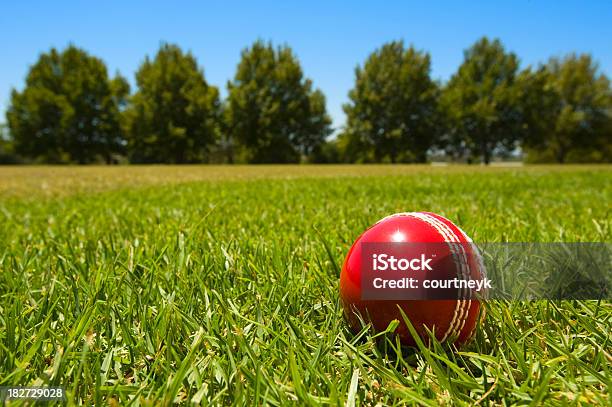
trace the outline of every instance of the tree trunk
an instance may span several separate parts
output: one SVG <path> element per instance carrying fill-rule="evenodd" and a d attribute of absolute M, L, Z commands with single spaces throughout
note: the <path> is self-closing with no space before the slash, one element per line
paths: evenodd
<path fill-rule="evenodd" d="M 227 161 L 229 164 L 233 164 L 234 162 L 234 154 L 232 141 L 229 137 L 227 141 L 228 141 L 226 149 Z"/>
<path fill-rule="evenodd" d="M 178 164 L 184 164 L 185 162 L 184 151 L 183 151 L 179 148 L 180 149 L 176 151 L 175 158 L 175 162 Z"/>
<path fill-rule="evenodd" d="M 109 153 L 105 154 L 105 161 L 107 165 L 111 165 L 112 163 L 112 158 L 111 154 L 107 154 Z"/>
<path fill-rule="evenodd" d="M 374 159 L 376 163 L 381 163 L 382 161 L 382 154 L 379 149 L 375 147 L 374 155 Z"/>
<path fill-rule="evenodd" d="M 491 152 L 486 142 L 482 142 L 481 145 L 481 150 L 483 161 L 485 165 L 489 165 L 490 164 L 491 156 Z"/>
<path fill-rule="evenodd" d="M 557 162 L 562 165 L 565 161 L 565 151 L 563 148 L 559 148 L 556 155 Z"/>

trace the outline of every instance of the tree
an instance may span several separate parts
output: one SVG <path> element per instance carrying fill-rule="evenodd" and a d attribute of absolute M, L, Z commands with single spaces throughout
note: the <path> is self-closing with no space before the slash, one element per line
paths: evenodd
<path fill-rule="evenodd" d="M 485 165 L 490 162 L 493 152 L 497 149 L 511 150 L 515 148 L 522 131 L 522 120 L 520 102 L 521 88 L 517 84 L 519 60 L 514 53 L 506 53 L 500 41 L 496 39 L 491 41 L 485 37 L 478 41 L 464 53 L 464 60 L 457 72 L 451 78 L 443 92 L 441 103 L 447 119 L 450 124 L 443 139 L 444 145 L 448 152 L 454 155 L 480 156 Z"/>
<path fill-rule="evenodd" d="M 208 84 L 192 53 L 185 53 L 176 45 L 162 44 L 153 61 L 146 57 L 136 74 L 137 91 L 130 100 L 130 106 L 126 113 L 126 125 L 128 136 L 128 146 L 130 161 L 143 163 L 191 163 L 205 160 L 209 147 L 215 143 L 219 136 L 220 106 L 218 89 Z"/>
<path fill-rule="evenodd" d="M 309 155 L 321 144 L 330 133 L 331 120 L 326 112 L 324 95 L 318 90 L 313 90 L 311 80 L 304 77 L 300 64 L 290 48 L 285 46 L 274 49 L 271 43 L 257 41 L 251 47 L 244 50 L 233 81 L 228 82 L 228 96 L 226 116 L 228 133 L 230 138 L 228 142 L 233 147 L 236 143 L 245 150 L 247 161 L 255 163 L 281 163 L 298 162 L 301 158 Z"/>
<path fill-rule="evenodd" d="M 562 59 L 551 58 L 547 64 L 534 71 L 529 70 L 524 73 L 524 93 L 525 119 L 528 129 L 524 144 L 530 156 L 535 156 L 542 160 L 553 160 L 559 163 L 570 161 L 610 161 L 612 157 L 612 93 L 609 80 L 598 68 L 589 55 L 579 55 L 571 54 Z"/>
<path fill-rule="evenodd" d="M 114 79 L 109 79 L 106 66 L 103 61 L 90 55 L 80 48 L 71 45 L 60 53 L 54 48 L 40 56 L 38 60 L 29 70 L 24 90 L 20 92 L 16 90 L 12 90 L 10 105 L 7 111 L 7 119 L 16 152 L 32 159 L 45 162 L 67 162 L 90 163 L 102 159 L 111 163 L 113 154 L 119 153 L 123 150 L 124 141 L 120 126 L 120 114 L 129 90 L 127 82 L 118 73 Z"/>
<path fill-rule="evenodd" d="M 361 160 L 366 161 L 373 160 L 379 162 L 387 159 L 391 161 L 425 162 L 427 150 L 432 146 L 436 136 L 438 86 L 430 77 L 431 62 L 429 54 L 417 50 L 411 46 L 405 50 L 403 42 L 399 41 L 385 44 L 369 56 L 364 65 L 355 69 L 355 86 L 349 93 L 350 103 L 343 106 L 347 117 L 347 125 L 340 142 L 349 161 Z"/>

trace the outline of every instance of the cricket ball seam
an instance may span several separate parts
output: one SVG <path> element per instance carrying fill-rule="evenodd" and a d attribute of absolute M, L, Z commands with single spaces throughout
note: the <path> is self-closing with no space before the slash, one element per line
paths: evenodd
<path fill-rule="evenodd" d="M 479 253 L 477 247 L 473 246 L 472 249 L 476 251 L 476 255 L 475 255 L 477 263 L 478 271 L 482 277 L 486 276 L 486 271 L 483 263 Z M 465 337 L 466 341 L 470 339 L 474 334 L 477 327 L 477 323 L 474 323 Z M 468 242 L 473 243 L 473 240 L 458 226 L 453 224 L 462 234 L 463 236 Z M 481 312 L 480 320 L 484 319 L 485 312 L 484 308 L 480 308 Z M 468 308 L 468 314 L 459 331 L 460 332 L 463 328 L 466 322 L 469 315 L 469 306 Z"/>
<path fill-rule="evenodd" d="M 424 214 L 434 222 L 438 223 L 442 229 L 446 230 L 455 241 L 459 243 L 458 246 L 451 242 L 450 246 L 455 248 L 459 247 L 462 259 L 458 261 L 461 273 L 463 279 L 469 278 L 469 273 L 466 253 L 459 237 L 445 222 L 429 214 Z M 459 336 L 467 320 L 471 304 L 471 300 L 458 300 L 462 303 L 459 315 L 453 330 L 450 332 L 450 336 Z M 464 292 L 466 295 L 469 294 L 467 287 Z M 467 276 L 465 272 L 468 272 Z"/>
<path fill-rule="evenodd" d="M 418 215 L 437 229 L 443 236 L 448 243 L 452 253 L 455 264 L 458 265 L 461 276 L 463 279 L 465 276 L 464 269 L 465 263 L 465 254 L 462 252 L 463 263 L 458 257 L 457 246 L 453 243 L 460 240 L 452 230 L 443 222 L 428 214 L 424 213 Z M 450 326 L 441 340 L 444 341 L 450 336 L 458 335 L 461 328 L 461 321 L 464 321 L 467 314 L 466 306 L 466 302 L 461 300 L 457 300 L 457 307 L 453 316 Z"/>
<path fill-rule="evenodd" d="M 478 267 L 478 271 L 483 279 L 486 275 L 486 270 L 484 266 L 483 262 L 477 247 L 473 246 L 472 249 L 476 251 L 476 258 Z M 456 228 L 462 233 L 464 237 L 468 242 L 473 243 L 473 241 L 460 226 L 455 225 Z M 477 326 L 475 322 L 466 336 L 466 340 L 469 340 L 473 336 Z M 480 321 L 484 320 L 486 312 L 485 308 L 480 308 Z"/>
<path fill-rule="evenodd" d="M 456 260 L 459 256 L 455 243 L 460 241 L 456 233 L 440 220 L 428 214 L 419 212 L 413 212 L 406 215 L 420 220 L 435 228 L 438 233 L 448 242 L 452 255 Z M 472 301 L 458 300 L 455 308 L 451 322 L 441 341 L 445 341 L 450 336 L 458 336 L 466 322 L 470 306 Z M 467 259 L 463 247 L 459 246 L 461 253 L 462 260 L 457 261 L 461 275 L 465 279 L 465 268 Z"/>
<path fill-rule="evenodd" d="M 426 215 L 440 223 L 441 227 L 447 230 L 455 239 L 459 243 L 459 247 L 461 251 L 461 255 L 463 260 L 460 264 L 462 272 L 463 279 L 470 278 L 467 259 L 464 247 L 459 237 L 448 224 L 432 215 L 426 214 Z M 465 325 L 469 316 L 469 311 L 471 307 L 471 299 L 469 300 L 459 300 L 462 304 L 461 313 L 452 332 L 449 334 L 452 336 L 459 336 Z M 465 293 L 465 295 L 469 294 L 467 287 Z M 451 222 L 444 218 L 443 218 L 447 222 Z M 462 271 L 467 271 L 467 275 Z"/>

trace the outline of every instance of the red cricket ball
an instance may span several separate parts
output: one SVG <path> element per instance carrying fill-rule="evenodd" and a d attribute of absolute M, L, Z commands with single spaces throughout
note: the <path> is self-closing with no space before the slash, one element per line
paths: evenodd
<path fill-rule="evenodd" d="M 395 331 L 399 336 L 402 343 L 409 346 L 414 346 L 415 342 L 398 309 L 398 305 L 410 320 L 420 337 L 427 340 L 428 336 L 425 327 L 433 332 L 438 340 L 451 342 L 459 346 L 467 342 L 472 337 L 479 319 L 481 304 L 479 300 L 459 295 L 454 299 L 444 296 L 445 299 L 436 299 L 436 290 L 432 289 L 427 290 L 421 289 L 418 300 L 395 299 L 370 299 L 366 294 L 362 272 L 365 262 L 369 260 L 368 244 L 402 242 L 419 244 L 426 243 L 434 247 L 447 247 L 447 253 L 440 253 L 436 270 L 437 276 L 444 275 L 449 278 L 467 272 L 469 279 L 478 279 L 484 277 L 484 270 L 477 249 L 471 249 L 471 239 L 458 227 L 449 220 L 437 214 L 427 212 L 396 213 L 379 221 L 364 232 L 354 243 L 348 253 L 343 265 L 340 278 L 340 296 L 346 318 L 353 331 L 357 332 L 361 327 L 359 316 L 366 321 L 371 323 L 375 331 L 384 331 L 393 320 L 398 320 L 400 324 Z M 461 256 L 456 256 L 455 249 L 461 251 Z"/>

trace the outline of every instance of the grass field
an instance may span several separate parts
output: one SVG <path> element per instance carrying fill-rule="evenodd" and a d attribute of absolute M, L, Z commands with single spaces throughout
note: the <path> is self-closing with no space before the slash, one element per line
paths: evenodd
<path fill-rule="evenodd" d="M 0 385 L 65 385 L 70 404 L 155 405 L 177 401 L 222 404 L 310 404 L 421 405 L 610 404 L 609 393 L 612 340 L 612 307 L 610 302 L 490 302 L 485 320 L 470 345 L 458 351 L 436 343 L 426 350 L 399 348 L 390 336 L 377 336 L 366 330 L 355 336 L 345 327 L 338 298 L 338 270 L 351 243 L 366 227 L 386 215 L 400 211 L 425 210 L 440 213 L 458 224 L 477 241 L 612 241 L 612 167 L 445 168 L 373 166 L 201 167 L 50 167 L 0 168 Z"/>

